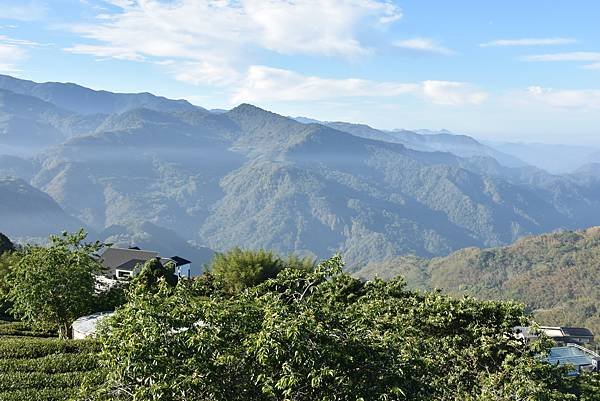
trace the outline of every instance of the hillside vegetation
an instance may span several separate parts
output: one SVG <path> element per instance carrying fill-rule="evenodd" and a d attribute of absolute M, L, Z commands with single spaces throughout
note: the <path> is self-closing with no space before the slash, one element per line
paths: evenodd
<path fill-rule="evenodd" d="M 347 123 L 305 124 L 245 103 L 225 112 L 213 113 L 183 101 L 170 100 L 146 94 L 118 94 L 88 89 L 71 84 L 50 83 L 40 84 L 0 75 L 0 155 L 0 176 L 14 175 L 51 197 L 65 214 L 72 216 L 90 231 L 119 244 L 132 244 L 143 239 L 150 246 L 161 243 L 164 250 L 189 259 L 198 265 L 208 262 L 206 256 L 235 247 L 271 249 L 282 254 L 297 253 L 323 259 L 339 251 L 351 266 L 410 254 L 428 257 L 442 256 L 467 246 L 487 247 L 507 245 L 522 237 L 562 229 L 578 229 L 600 224 L 600 170 L 591 168 L 561 176 L 551 175 L 468 137 L 446 133 L 418 133 L 410 131 L 383 131 Z M 6 219 L 1 229 L 13 238 L 34 236 L 32 226 Z M 0 210 L 8 203 L 6 215 L 15 216 L 29 203 L 10 204 L 6 188 L 0 186 Z M 66 224 L 52 224 L 53 232 L 73 228 Z M 40 196 L 29 188 L 28 197 Z"/>
<path fill-rule="evenodd" d="M 100 344 L 90 340 L 60 340 L 52 336 L 49 332 L 34 330 L 20 322 L 0 322 L 0 401 L 63 401 L 68 400 L 78 395 L 82 384 L 94 386 L 99 384 L 103 379 L 97 364 L 97 354 L 100 349 Z"/>
<path fill-rule="evenodd" d="M 507 247 L 485 249 L 469 248 L 458 251 L 446 257 L 427 259 L 415 257 L 400 257 L 380 263 L 371 263 L 354 273 L 363 278 L 378 276 L 387 280 L 397 275 L 404 275 L 411 287 L 426 289 L 439 288 L 450 294 L 468 294 L 484 299 L 513 299 L 524 303 L 539 323 L 547 325 L 568 325 L 587 326 L 600 335 L 600 226 L 581 231 L 566 231 L 525 238 Z"/>

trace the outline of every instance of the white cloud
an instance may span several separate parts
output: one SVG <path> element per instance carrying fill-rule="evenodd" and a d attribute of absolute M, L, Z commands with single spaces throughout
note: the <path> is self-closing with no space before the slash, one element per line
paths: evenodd
<path fill-rule="evenodd" d="M 209 74 L 220 69 L 229 70 L 243 68 L 249 65 L 248 59 L 254 50 L 261 49 L 284 54 L 307 54 L 350 57 L 367 54 L 371 51 L 361 43 L 356 31 L 388 24 L 402 17 L 400 9 L 389 0 L 184 0 L 174 2 L 166 2 L 159 0 L 109 0 L 110 5 L 116 6 L 118 11 L 110 13 L 105 9 L 97 18 L 94 24 L 77 25 L 74 31 L 94 43 L 80 43 L 63 50 L 75 53 L 142 61 L 159 61 L 163 58 L 177 59 L 194 67 L 196 74 L 192 70 L 175 72 L 179 79 L 188 79 L 192 84 L 206 81 L 197 75 L 203 70 Z"/>
<path fill-rule="evenodd" d="M 600 70 L 600 62 L 596 63 L 594 63 L 582 66 L 583 69 L 594 70 Z"/>
<path fill-rule="evenodd" d="M 422 89 L 424 96 L 434 103 L 442 105 L 458 106 L 470 104 L 473 105 L 478 105 L 484 102 L 488 96 L 487 93 L 477 89 L 466 83 L 461 82 L 429 80 L 422 83 Z"/>
<path fill-rule="evenodd" d="M 404 40 L 400 40 L 393 43 L 394 46 L 405 49 L 426 53 L 433 53 L 445 55 L 451 55 L 457 53 L 451 49 L 442 46 L 438 44 L 432 40 L 428 38 L 422 38 L 418 37 Z"/>
<path fill-rule="evenodd" d="M 26 54 L 24 50 L 17 46 L 9 44 L 0 43 L 0 72 L 5 73 L 12 73 L 18 71 L 17 64 L 25 58 Z"/>
<path fill-rule="evenodd" d="M 524 93 L 528 99 L 558 108 L 582 110 L 600 110 L 600 90 L 591 89 L 575 90 L 559 90 L 537 86 L 530 86 Z"/>
<path fill-rule="evenodd" d="M 236 90 L 230 101 L 234 104 L 248 102 L 283 101 L 320 101 L 330 99 L 338 99 L 356 97 L 398 97 L 404 95 L 411 95 L 441 105 L 458 106 L 468 104 L 479 104 L 485 100 L 486 94 L 465 83 L 444 81 L 427 81 L 414 83 L 394 82 L 380 82 L 368 80 L 351 78 L 347 79 L 332 79 L 303 75 L 292 71 L 261 66 L 251 66 L 240 88 Z"/>
<path fill-rule="evenodd" d="M 523 60 L 533 62 L 563 62 L 568 61 L 585 62 L 589 62 L 593 63 L 582 66 L 582 68 L 589 69 L 600 69 L 600 52 L 565 52 L 563 53 L 555 53 L 534 55 L 530 55 L 523 58 Z"/>
<path fill-rule="evenodd" d="M 8 0 L 3 0 L 0 9 L 0 19 L 4 19 L 24 21 L 33 21 L 42 19 L 46 15 L 47 7 L 39 1 Z"/>
<path fill-rule="evenodd" d="M 504 39 L 496 40 L 480 44 L 479 47 L 499 47 L 522 46 L 539 46 L 558 45 L 571 44 L 576 42 L 576 40 L 571 38 L 533 38 L 511 39 Z"/>
<path fill-rule="evenodd" d="M 233 68 L 226 62 L 217 62 L 219 61 L 207 62 L 202 61 L 194 62 L 190 62 L 178 63 L 168 62 L 164 65 L 169 65 L 172 72 L 176 79 L 180 81 L 197 85 L 206 84 L 216 86 L 225 86 L 233 84 L 239 80 L 240 76 L 237 70 Z"/>
<path fill-rule="evenodd" d="M 568 52 L 564 53 L 554 53 L 548 54 L 532 55 L 524 57 L 524 60 L 529 61 L 591 61 L 600 61 L 600 52 Z"/>
<path fill-rule="evenodd" d="M 16 39 L 4 35 L 0 35 L 0 72 L 7 73 L 13 73 L 19 71 L 18 64 L 27 57 L 26 47 L 39 46 L 39 44 L 28 40 Z"/>

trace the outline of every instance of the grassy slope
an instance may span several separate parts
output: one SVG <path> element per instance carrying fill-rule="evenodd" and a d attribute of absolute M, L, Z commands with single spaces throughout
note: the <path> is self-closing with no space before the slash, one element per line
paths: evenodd
<path fill-rule="evenodd" d="M 83 381 L 89 381 L 93 382 L 101 380 L 101 375 L 98 369 L 95 355 L 99 347 L 97 343 L 91 340 L 59 340 L 47 332 L 33 330 L 18 322 L 0 322 L 0 401 L 64 401 L 76 396 Z"/>
<path fill-rule="evenodd" d="M 402 257 L 382 263 L 371 264 L 356 272 L 358 276 L 366 278 L 377 276 L 387 279 L 400 274 L 406 277 L 410 286 L 425 289 L 439 288 L 454 295 L 467 294 L 486 299 L 514 299 L 526 304 L 541 325 L 582 325 L 590 328 L 600 335 L 600 227 L 594 227 L 583 231 L 554 233 L 525 238 L 507 247 L 485 249 L 469 248 L 458 251 L 446 257 L 427 259 L 412 257 Z"/>

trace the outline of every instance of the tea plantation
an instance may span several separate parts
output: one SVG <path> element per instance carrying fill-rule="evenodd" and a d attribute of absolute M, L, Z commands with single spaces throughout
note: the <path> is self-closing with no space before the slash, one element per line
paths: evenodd
<path fill-rule="evenodd" d="M 99 350 L 99 344 L 92 340 L 59 340 L 50 332 L 35 330 L 20 322 L 8 322 L 0 321 L 0 401 L 64 401 L 77 397 L 81 385 L 84 381 L 91 384 L 99 383 L 103 376 L 98 368 L 96 361 L 96 354 Z"/>

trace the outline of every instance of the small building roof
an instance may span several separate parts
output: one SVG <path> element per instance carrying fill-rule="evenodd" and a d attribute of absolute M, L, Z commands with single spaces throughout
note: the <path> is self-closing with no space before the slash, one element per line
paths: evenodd
<path fill-rule="evenodd" d="M 140 266 L 139 267 L 143 266 L 146 261 L 145 260 L 137 259 L 132 259 L 116 267 L 116 269 L 120 270 L 124 270 L 133 271 L 136 267 Z"/>
<path fill-rule="evenodd" d="M 101 264 L 106 268 L 113 270 L 127 262 L 134 260 L 146 261 L 150 259 L 158 257 L 159 253 L 154 251 L 149 251 L 133 249 L 110 247 L 105 250 L 100 256 Z"/>
<path fill-rule="evenodd" d="M 561 329 L 565 336 L 572 337 L 594 337 L 594 336 L 590 329 L 578 327 L 561 327 Z"/>
<path fill-rule="evenodd" d="M 170 258 L 169 259 L 173 261 L 177 267 L 182 266 L 187 264 L 191 264 L 192 262 L 188 260 L 178 256 L 174 256 Z"/>

